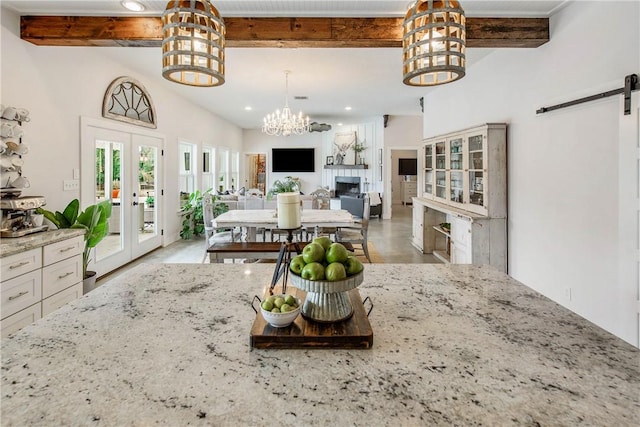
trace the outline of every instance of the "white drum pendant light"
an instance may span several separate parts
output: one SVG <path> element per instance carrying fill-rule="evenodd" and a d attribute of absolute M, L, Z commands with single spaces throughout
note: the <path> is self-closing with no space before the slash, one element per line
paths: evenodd
<path fill-rule="evenodd" d="M 170 0 L 162 15 L 163 29 L 162 58 L 163 66 L 162 75 L 168 80 L 187 85 L 203 87 L 218 86 L 224 84 L 225 63 L 224 59 L 225 37 L 225 25 L 216 8 L 207 0 Z"/>
<path fill-rule="evenodd" d="M 465 17 L 464 12 L 457 0 L 418 0 L 412 4 L 406 14 L 403 26 L 403 82 L 408 85 L 415 86 L 432 86 L 451 82 L 461 78 L 465 75 L 465 48 L 466 40 Z"/>

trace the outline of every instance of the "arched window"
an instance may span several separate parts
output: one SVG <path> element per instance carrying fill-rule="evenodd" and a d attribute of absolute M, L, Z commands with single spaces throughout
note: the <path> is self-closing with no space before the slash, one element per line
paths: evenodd
<path fill-rule="evenodd" d="M 157 128 L 154 105 L 144 86 L 138 81 L 130 77 L 123 76 L 116 79 L 111 83 L 105 94 L 103 102 L 103 117 L 121 121 L 150 128 Z"/>

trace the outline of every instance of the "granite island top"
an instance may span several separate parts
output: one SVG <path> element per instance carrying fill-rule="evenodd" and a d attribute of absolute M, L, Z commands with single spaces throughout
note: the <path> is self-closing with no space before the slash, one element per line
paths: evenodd
<path fill-rule="evenodd" d="M 4 257 L 23 252 L 39 247 L 54 243 L 71 238 L 84 235 L 85 231 L 81 229 L 55 229 L 53 230 L 33 233 L 21 237 L 11 238 L 3 238 L 0 242 L 0 257 Z"/>
<path fill-rule="evenodd" d="M 107 426 L 190 425 L 243 426 L 282 425 L 286 426 L 323 425 L 350 426 L 496 425 L 557 426 L 561 425 L 632 426 L 640 425 L 640 351 L 493 268 L 484 266 L 417 264 L 367 264 L 360 294 L 373 300 L 374 306 L 369 318 L 374 334 L 373 349 L 356 350 L 307 349 L 301 350 L 251 349 L 248 336 L 256 315 L 249 305 L 254 295 L 263 295 L 273 271 L 273 264 L 143 264 L 2 341 L 1 426 L 60 425 Z"/>

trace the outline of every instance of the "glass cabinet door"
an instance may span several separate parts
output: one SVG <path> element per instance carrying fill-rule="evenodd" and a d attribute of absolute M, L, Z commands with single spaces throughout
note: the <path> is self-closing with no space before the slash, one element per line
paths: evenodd
<path fill-rule="evenodd" d="M 446 150 L 445 141 L 435 143 L 436 159 L 436 191 L 435 196 L 446 200 Z"/>
<path fill-rule="evenodd" d="M 464 178 L 463 171 L 463 139 L 461 138 L 449 140 L 449 158 L 450 180 L 450 200 L 459 203 L 464 203 L 463 178 Z"/>
<path fill-rule="evenodd" d="M 484 190 L 485 186 L 484 179 L 484 166 L 485 161 L 484 157 L 483 134 L 473 135 L 468 137 L 469 178 L 470 198 L 470 203 L 476 205 L 483 206 L 484 200 Z"/>
<path fill-rule="evenodd" d="M 433 164 L 433 145 L 425 145 L 424 172 L 424 192 L 428 195 L 433 195 L 433 181 L 434 177 Z"/>

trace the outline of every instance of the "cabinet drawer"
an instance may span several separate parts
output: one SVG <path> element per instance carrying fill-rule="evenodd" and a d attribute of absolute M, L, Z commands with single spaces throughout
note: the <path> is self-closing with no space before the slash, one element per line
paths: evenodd
<path fill-rule="evenodd" d="M 40 270 L 36 270 L 6 281 L 2 282 L 0 291 L 1 299 L 1 305 L 2 313 L 1 315 L 3 319 L 40 301 L 42 297 L 42 279 Z"/>
<path fill-rule="evenodd" d="M 79 282 L 70 287 L 59 292 L 47 298 L 42 301 L 42 315 L 45 316 L 61 307 L 66 304 L 82 296 L 83 290 L 83 286 L 82 282 Z"/>
<path fill-rule="evenodd" d="M 43 256 L 43 265 L 46 266 L 82 253 L 84 248 L 84 236 L 78 236 L 73 238 L 51 244 L 44 247 Z"/>
<path fill-rule="evenodd" d="M 2 280 L 5 281 L 42 267 L 42 248 L 36 248 L 31 250 L 6 257 L 0 258 L 1 274 Z"/>
<path fill-rule="evenodd" d="M 82 281 L 82 256 L 78 255 L 73 257 L 42 268 L 42 297 L 46 298 L 65 289 L 74 284 Z"/>
<path fill-rule="evenodd" d="M 2 320 L 1 335 L 4 338 L 30 324 L 41 318 L 41 303 L 39 302 Z"/>

